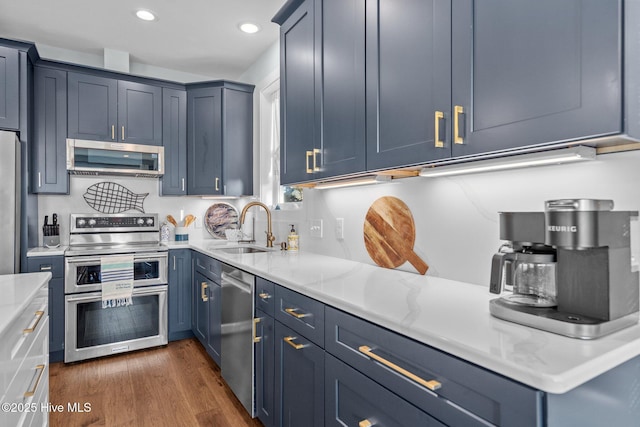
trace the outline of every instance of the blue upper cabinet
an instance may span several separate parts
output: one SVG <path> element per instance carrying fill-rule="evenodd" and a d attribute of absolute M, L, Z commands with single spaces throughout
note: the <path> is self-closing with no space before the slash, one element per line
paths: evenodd
<path fill-rule="evenodd" d="M 446 130 L 451 120 L 451 2 L 436 0 L 404 0 L 401 7 L 394 0 L 367 0 L 366 48 L 367 120 L 367 143 L 366 166 L 369 170 L 411 165 L 449 157 L 451 134 Z"/>
<path fill-rule="evenodd" d="M 205 84 L 198 84 L 187 88 L 187 168 L 188 172 L 187 191 L 188 195 L 216 195 L 237 196 L 253 194 L 253 92 L 254 86 L 227 82 L 217 82 L 209 87 Z"/>
<path fill-rule="evenodd" d="M 453 105 L 458 108 L 458 139 L 453 144 L 453 157 L 525 146 L 615 134 L 622 131 L 622 73 L 621 2 L 565 0 L 530 1 L 526 0 L 498 1 L 454 0 L 453 5 L 453 74 L 452 97 Z"/>
<path fill-rule="evenodd" d="M 186 91 L 182 90 L 163 88 L 162 131 L 162 136 L 165 155 L 165 172 L 161 180 L 161 195 L 186 195 L 187 163 L 187 96 Z"/>
<path fill-rule="evenodd" d="M 19 78 L 19 51 L 8 47 L 0 46 L 0 129 L 15 130 L 19 130 L 19 109 L 20 105 Z"/>
<path fill-rule="evenodd" d="M 316 173 L 320 171 L 320 130 L 319 99 L 316 95 L 317 86 L 316 77 L 316 25 L 314 17 L 314 3 L 319 0 L 305 0 L 281 25 L 280 35 L 281 75 L 281 150 L 280 178 L 282 184 L 286 184 L 307 181 L 317 178 Z"/>
<path fill-rule="evenodd" d="M 69 138 L 154 145 L 162 145 L 162 89 L 155 86 L 119 80 L 88 74 L 68 72 L 68 134 Z"/>
<path fill-rule="evenodd" d="M 34 72 L 34 137 L 31 143 L 32 151 L 31 156 L 32 166 L 31 170 L 32 176 L 31 193 L 46 193 L 69 194 L 69 176 L 66 169 L 67 104 L 67 71 L 36 66 Z"/>
<path fill-rule="evenodd" d="M 162 88 L 150 85 L 126 81 L 118 81 L 118 118 L 120 137 L 121 142 L 152 145 L 162 145 Z"/>

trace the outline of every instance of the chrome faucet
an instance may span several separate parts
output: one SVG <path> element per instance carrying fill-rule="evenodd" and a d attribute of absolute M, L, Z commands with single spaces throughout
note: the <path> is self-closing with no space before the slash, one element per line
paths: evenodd
<path fill-rule="evenodd" d="M 268 207 L 264 204 L 256 201 L 252 201 L 247 204 L 242 210 L 240 218 L 240 225 L 244 224 L 246 215 L 248 209 L 254 206 L 258 206 L 262 207 L 266 211 L 267 217 L 267 242 L 266 246 L 270 248 L 273 247 L 273 242 L 275 241 L 275 237 L 272 232 L 272 228 L 271 213 Z"/>

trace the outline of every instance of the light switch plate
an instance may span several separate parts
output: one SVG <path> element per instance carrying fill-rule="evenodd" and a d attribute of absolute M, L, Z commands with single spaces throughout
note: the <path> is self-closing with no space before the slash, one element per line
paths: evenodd
<path fill-rule="evenodd" d="M 314 219 L 310 221 L 310 235 L 311 237 L 322 238 L 323 236 L 323 220 L 321 219 Z"/>
<path fill-rule="evenodd" d="M 344 218 L 336 218 L 335 221 L 335 238 L 339 240 L 345 239 L 344 238 Z"/>

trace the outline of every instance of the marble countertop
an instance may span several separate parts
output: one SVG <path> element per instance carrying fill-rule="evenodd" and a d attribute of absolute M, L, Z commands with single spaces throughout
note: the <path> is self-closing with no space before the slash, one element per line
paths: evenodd
<path fill-rule="evenodd" d="M 225 241 L 203 240 L 168 244 L 169 249 L 191 248 L 357 316 L 537 389 L 552 393 L 564 393 L 640 354 L 640 324 L 595 340 L 587 341 L 569 338 L 523 326 L 495 318 L 489 314 L 489 301 L 497 296 L 490 294 L 487 287 L 378 267 L 372 265 L 310 253 L 279 251 L 243 254 L 229 254 L 217 249 L 231 245 Z"/>
<path fill-rule="evenodd" d="M 27 252 L 26 257 L 58 256 L 63 256 L 64 252 L 67 248 L 67 246 L 60 245 L 59 247 L 55 248 L 40 247 L 30 248 Z"/>
<path fill-rule="evenodd" d="M 26 307 L 39 290 L 51 279 L 51 273 L 46 273 L 32 273 L 16 274 L 0 275 L 0 295 L 3 295 L 0 299 L 0 336 L 4 331 Z"/>

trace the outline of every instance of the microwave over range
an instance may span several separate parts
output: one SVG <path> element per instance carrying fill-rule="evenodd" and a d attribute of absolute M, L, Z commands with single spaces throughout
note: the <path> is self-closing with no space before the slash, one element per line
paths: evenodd
<path fill-rule="evenodd" d="M 80 175 L 118 175 L 142 177 L 158 177 L 164 175 L 164 148 L 159 146 L 71 139 L 66 139 L 66 159 L 67 169 L 70 173 Z"/>

